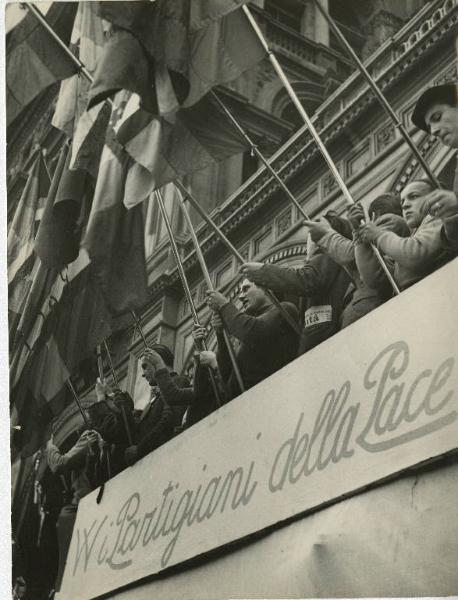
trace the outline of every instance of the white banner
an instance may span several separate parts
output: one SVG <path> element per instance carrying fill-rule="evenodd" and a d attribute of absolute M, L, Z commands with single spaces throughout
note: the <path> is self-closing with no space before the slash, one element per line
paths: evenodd
<path fill-rule="evenodd" d="M 454 450 L 458 445 L 458 416 L 456 350 L 457 346 L 458 264 L 456 260 L 343 331 L 182 434 L 108 483 L 100 505 L 96 505 L 97 491 L 81 500 L 59 599 L 85 600 L 115 589 L 266 528 L 291 517 L 310 511 L 422 462 Z"/>

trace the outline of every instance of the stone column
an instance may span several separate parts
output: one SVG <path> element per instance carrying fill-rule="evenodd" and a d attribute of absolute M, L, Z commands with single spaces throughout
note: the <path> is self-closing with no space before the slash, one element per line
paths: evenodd
<path fill-rule="evenodd" d="M 311 0 L 305 3 L 301 23 L 301 33 L 306 37 L 316 42 L 329 46 L 329 28 L 327 22 L 316 7 L 313 1 Z M 324 9 L 328 11 L 328 0 L 318 0 Z"/>

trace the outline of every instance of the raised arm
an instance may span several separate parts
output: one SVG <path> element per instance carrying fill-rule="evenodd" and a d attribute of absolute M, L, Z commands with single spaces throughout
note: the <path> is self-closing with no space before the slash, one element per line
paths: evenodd
<path fill-rule="evenodd" d="M 251 316 L 239 310 L 230 302 L 227 302 L 221 309 L 221 315 L 226 325 L 229 332 L 242 342 L 248 343 L 252 341 L 258 343 L 263 341 L 272 340 L 275 336 L 283 327 L 283 318 L 280 312 L 277 308 L 273 307 L 269 310 L 260 316 Z M 287 312 L 298 322 L 298 313 L 295 306 L 283 301 L 282 305 Z"/>
<path fill-rule="evenodd" d="M 353 242 L 335 231 L 330 231 L 321 237 L 317 244 L 324 252 L 338 264 L 343 267 L 347 267 L 354 264 L 355 256 L 354 246 Z"/>
<path fill-rule="evenodd" d="M 427 216 L 414 235 L 406 238 L 400 237 L 392 232 L 383 230 L 372 224 L 364 225 L 362 234 L 364 239 L 368 241 L 373 241 L 382 253 L 391 258 L 397 263 L 402 266 L 411 269 L 425 269 L 429 263 L 433 262 L 441 255 L 442 249 L 440 232 L 442 224 L 440 220 Z"/>
<path fill-rule="evenodd" d="M 61 474 L 83 466 L 85 462 L 88 449 L 90 444 L 97 442 L 97 435 L 93 432 L 89 431 L 85 431 L 80 437 L 75 444 L 67 453 L 63 454 L 52 441 L 52 439 L 49 440 L 47 446 L 47 462 L 52 472 L 56 474 Z"/>
<path fill-rule="evenodd" d="M 185 381 L 177 378 L 172 378 L 170 373 L 166 367 L 156 370 L 155 375 L 156 382 L 166 403 L 172 406 L 187 406 L 193 398 L 193 388 L 188 385 L 184 387 Z"/>
<path fill-rule="evenodd" d="M 268 288 L 275 292 L 282 292 L 291 293 L 300 296 L 307 296 L 315 293 L 322 289 L 326 284 L 326 278 L 320 266 L 321 261 L 319 255 L 308 261 L 300 268 L 294 268 L 267 264 L 261 265 L 258 263 L 247 263 L 241 267 L 241 270 L 247 278 L 259 286 Z M 260 265 L 258 268 L 252 265 Z"/>

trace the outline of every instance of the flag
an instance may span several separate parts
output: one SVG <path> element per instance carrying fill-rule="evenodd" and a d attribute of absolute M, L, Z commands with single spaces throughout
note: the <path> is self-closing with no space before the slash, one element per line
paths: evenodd
<path fill-rule="evenodd" d="M 129 169 L 126 181 L 124 203 L 128 208 L 144 200 L 153 190 L 189 173 L 203 169 L 213 162 L 223 160 L 246 149 L 248 145 L 233 128 L 208 92 L 215 86 L 232 81 L 265 57 L 266 53 L 241 8 L 242 1 L 220 0 L 210 3 L 199 0 L 190 3 L 179 0 L 168 2 L 159 1 L 154 3 L 131 2 L 124 10 L 117 9 L 116 2 L 103 2 L 100 9 L 113 26 L 122 29 L 123 35 L 134 37 L 148 61 L 154 59 L 154 69 L 149 71 L 148 90 L 144 91 L 145 78 L 135 84 L 115 82 L 116 65 L 120 62 L 114 40 L 104 58 L 113 62 L 111 69 L 99 63 L 91 89 L 89 105 L 101 100 L 123 85 L 132 92 L 123 114 L 116 127 L 117 139 L 136 162 Z M 178 97 L 173 73 L 180 73 L 188 83 L 188 93 L 184 99 Z M 119 48 L 124 64 L 128 64 L 126 48 Z M 129 77 L 135 76 L 135 69 L 130 69 Z M 151 100 L 150 90 L 154 89 L 154 100 Z"/>
<path fill-rule="evenodd" d="M 151 46 L 152 38 L 158 35 L 156 28 L 161 15 L 160 6 L 162 2 L 152 2 L 146 1 L 117 3 L 106 1 L 96 3 L 101 16 L 112 24 L 111 30 L 95 73 L 88 100 L 88 110 L 119 91 L 124 90 L 140 95 L 146 109 L 155 114 L 159 113 L 155 93 L 155 65 L 162 63 L 154 57 L 154 50 Z M 170 79 L 175 92 L 183 101 L 189 90 L 186 79 L 176 72 L 169 72 Z M 165 27 L 165 21 L 160 24 Z M 179 34 L 185 33 L 181 29 Z"/>
<path fill-rule="evenodd" d="M 91 260 L 91 266 L 108 308 L 112 315 L 118 315 L 131 309 L 143 306 L 148 299 L 148 295 L 144 241 L 143 211 L 140 205 L 129 211 L 125 207 L 123 203 L 125 182 L 129 165 L 131 159 L 115 139 L 114 128 L 123 111 L 129 94 L 121 91 L 116 97 L 105 144 L 102 154 L 91 210 L 85 235 L 82 244 L 87 250 Z"/>
<path fill-rule="evenodd" d="M 62 80 L 76 73 L 78 68 L 45 28 L 41 25 L 33 14 L 29 13 L 22 21 L 7 34 L 6 43 L 6 65 L 7 127 L 20 115 L 23 109 L 41 92 L 54 83 Z M 68 44 L 77 7 L 76 3 L 68 2 L 55 2 L 46 15 L 49 24 L 64 43 Z"/>
<path fill-rule="evenodd" d="M 86 252 L 81 251 L 77 260 L 60 272 L 46 266 L 38 259 L 35 276 L 20 319 L 15 336 L 15 343 L 10 359 L 10 384 L 12 388 L 17 384 L 28 362 L 35 352 L 45 325 L 50 315 L 62 297 L 66 285 L 78 276 L 80 272 L 87 268 L 90 262 Z"/>
<path fill-rule="evenodd" d="M 14 357 L 18 356 L 25 340 L 26 340 L 39 314 L 40 308 L 58 274 L 54 269 L 50 269 L 43 265 L 38 257 L 34 254 L 34 263 L 31 272 L 22 281 L 21 286 L 25 292 L 23 296 L 18 297 L 15 307 L 10 315 L 9 326 L 9 340 L 11 361 L 10 364 L 10 370 L 16 361 Z"/>
<path fill-rule="evenodd" d="M 111 318 L 107 311 L 100 291 L 93 277 L 87 255 L 83 249 L 78 258 L 66 271 L 65 276 L 59 275 L 49 290 L 37 318 L 20 355 L 20 362 L 12 364 L 10 380 L 11 397 L 13 402 L 12 421 L 21 425 L 20 435 L 15 435 L 14 442 L 26 454 L 35 451 L 43 441 L 43 435 L 52 417 L 57 415 L 65 406 L 68 400 L 66 384 L 71 375 L 76 371 L 83 361 L 92 355 L 94 348 L 111 334 Z"/>
<path fill-rule="evenodd" d="M 39 340 L 35 347 L 34 359 L 29 371 L 32 391 L 35 398 L 42 402 L 50 403 L 57 396 L 67 380 L 81 362 L 92 354 L 95 347 L 111 334 L 111 320 L 100 291 L 94 279 L 90 265 L 82 268 L 67 282 L 62 291 L 62 295 L 52 308 L 43 326 Z"/>
<path fill-rule="evenodd" d="M 212 88 L 233 80 L 266 56 L 265 51 L 240 7 L 245 0 L 218 0 L 214 3 L 203 0 L 159 0 L 155 2 L 127 2 L 123 3 L 104 1 L 99 3 L 99 13 L 113 25 L 113 33 L 107 43 L 95 73 L 89 96 L 88 107 L 94 106 L 122 88 L 140 96 L 142 108 L 155 115 L 166 113 L 169 107 L 160 105 L 160 83 L 164 81 L 164 72 L 167 72 L 168 94 L 173 93 L 178 104 L 184 108 L 192 106 Z"/>
<path fill-rule="evenodd" d="M 35 251 L 45 266 L 59 270 L 76 259 L 79 251 L 79 245 L 84 218 L 85 207 L 84 202 L 86 195 L 86 173 L 72 170 L 69 167 L 71 157 L 68 147 L 65 143 L 61 150 L 57 166 L 53 175 L 53 180 L 46 205 L 35 240 Z"/>
<path fill-rule="evenodd" d="M 83 75 L 78 74 L 65 80 L 61 84 L 55 110 L 51 124 L 65 133 L 69 138 L 73 138 L 71 168 L 76 171 L 80 170 L 88 172 L 95 180 L 97 175 L 100 158 L 105 139 L 105 134 L 111 112 L 108 103 L 100 104 L 86 112 L 87 97 L 90 83 Z M 71 38 L 70 49 L 81 61 L 89 73 L 93 74 L 103 49 L 106 27 L 95 9 L 97 3 L 84 1 L 79 3 Z"/>
<path fill-rule="evenodd" d="M 50 179 L 42 152 L 39 151 L 29 173 L 25 186 L 8 230 L 7 243 L 8 282 L 9 286 L 16 280 L 22 281 L 31 270 L 33 262 L 33 255 L 36 219 L 38 209 L 41 208 L 41 204 L 47 197 L 50 185 Z"/>
<path fill-rule="evenodd" d="M 155 118 L 132 102 L 130 107 L 126 106 L 126 113 L 117 130 L 117 138 L 135 162 L 130 166 L 125 184 L 124 201 L 126 206 L 131 207 L 145 199 L 153 190 L 193 172 L 203 169 L 213 162 L 221 161 L 246 150 L 248 145 L 222 113 L 211 95 L 207 95 L 191 108 L 179 110 L 173 123 L 165 118 Z"/>
<path fill-rule="evenodd" d="M 89 73 L 93 74 L 103 48 L 104 40 L 104 28 L 102 20 L 96 12 L 94 2 L 78 2 L 78 8 L 75 18 L 69 47 L 71 51 L 82 63 Z M 88 91 L 91 83 L 82 75 L 77 74 L 64 80 L 61 84 L 56 106 L 51 124 L 65 133 L 69 138 L 73 137 L 74 130 L 79 119 L 86 109 Z M 100 111 L 100 107 L 91 113 L 94 121 Z"/>

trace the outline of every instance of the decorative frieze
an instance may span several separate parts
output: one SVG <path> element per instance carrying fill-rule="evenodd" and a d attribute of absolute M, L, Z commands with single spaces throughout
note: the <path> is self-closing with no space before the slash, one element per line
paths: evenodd
<path fill-rule="evenodd" d="M 394 125 L 391 121 L 387 123 L 375 133 L 375 143 L 376 153 L 380 152 L 389 146 L 396 138 L 396 130 Z"/>

